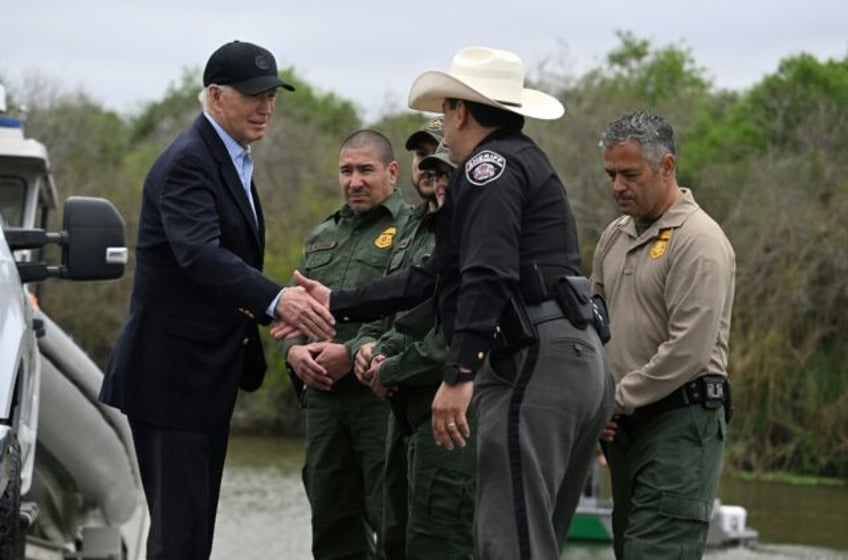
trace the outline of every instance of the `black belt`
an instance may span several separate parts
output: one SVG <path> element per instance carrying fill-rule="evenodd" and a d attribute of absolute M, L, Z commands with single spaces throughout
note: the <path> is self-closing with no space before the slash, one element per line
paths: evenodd
<path fill-rule="evenodd" d="M 731 393 L 729 383 L 725 376 L 711 374 L 702 376 L 685 384 L 660 400 L 636 409 L 633 415 L 644 420 L 649 420 L 667 411 L 696 404 L 702 404 L 705 408 L 714 409 L 726 404 L 726 415 L 730 412 Z"/>
<path fill-rule="evenodd" d="M 549 299 L 538 303 L 530 304 L 526 305 L 526 309 L 527 315 L 533 324 L 537 325 L 554 319 L 566 318 L 558 302 L 554 299 Z"/>

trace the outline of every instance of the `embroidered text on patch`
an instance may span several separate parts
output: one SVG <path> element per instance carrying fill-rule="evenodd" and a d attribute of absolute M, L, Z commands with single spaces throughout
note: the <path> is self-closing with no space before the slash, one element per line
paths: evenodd
<path fill-rule="evenodd" d="M 500 177 L 506 166 L 506 161 L 504 157 L 492 151 L 485 150 L 471 158 L 465 165 L 466 176 L 469 182 L 475 185 L 484 185 Z"/>

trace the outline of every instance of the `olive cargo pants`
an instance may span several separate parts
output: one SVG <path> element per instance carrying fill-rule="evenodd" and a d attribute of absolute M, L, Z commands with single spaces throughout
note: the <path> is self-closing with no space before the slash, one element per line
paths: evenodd
<path fill-rule="evenodd" d="M 470 560 L 474 557 L 473 529 L 476 471 L 476 420 L 473 409 L 469 410 L 468 419 L 472 434 L 466 446 L 449 451 L 435 444 L 430 421 L 430 408 L 433 391 L 409 396 L 406 408 L 408 420 L 413 433 L 405 436 L 393 415 L 390 421 L 387 440 L 383 537 L 385 560 Z"/>
<path fill-rule="evenodd" d="M 308 389 L 303 396 L 307 423 L 305 461 L 302 476 L 312 515 L 312 551 L 315 559 L 374 559 L 374 540 L 382 515 L 382 481 L 387 421 L 389 411 L 385 401 L 377 398 L 366 386 L 357 385 L 336 391 L 326 392 Z"/>
<path fill-rule="evenodd" d="M 607 448 L 612 484 L 614 545 L 616 558 L 629 560 L 702 559 L 714 500 L 718 486 L 726 429 L 723 407 L 708 410 L 699 403 L 665 412 L 647 420 L 640 419 L 637 414 L 629 417 L 626 437 L 617 439 Z"/>

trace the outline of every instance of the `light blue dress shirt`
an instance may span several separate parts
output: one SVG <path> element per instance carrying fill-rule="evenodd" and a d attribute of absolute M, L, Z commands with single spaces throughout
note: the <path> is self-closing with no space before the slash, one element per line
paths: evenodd
<path fill-rule="evenodd" d="M 252 210 L 255 222 L 258 226 L 258 219 L 251 191 L 251 183 L 253 168 L 253 161 L 250 155 L 250 150 L 249 146 L 246 148 L 242 146 L 231 137 L 209 114 L 204 112 L 204 115 L 216 131 L 224 144 L 227 151 L 240 178 L 244 190 Z"/>
<path fill-rule="evenodd" d="M 253 162 L 250 156 L 250 149 L 243 147 L 228 134 L 210 114 L 204 112 L 204 115 L 218 134 L 224 144 L 226 149 L 232 160 L 234 166 L 240 179 L 253 213 L 255 224 L 258 228 L 258 218 L 256 213 L 255 206 L 251 191 L 251 184 L 253 168 Z M 266 309 L 266 314 L 270 317 L 274 318 L 277 303 L 285 288 L 277 294 L 277 295 Z"/>

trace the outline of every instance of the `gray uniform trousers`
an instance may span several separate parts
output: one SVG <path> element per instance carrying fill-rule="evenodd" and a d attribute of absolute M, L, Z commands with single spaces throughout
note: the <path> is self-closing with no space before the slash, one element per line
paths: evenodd
<path fill-rule="evenodd" d="M 474 403 L 478 411 L 478 481 L 475 531 L 478 558 L 485 560 L 554 560 L 560 558 L 569 527 L 597 447 L 599 437 L 611 415 L 614 401 L 614 383 L 605 366 L 602 346 L 593 328 L 577 329 L 558 312 L 548 316 L 533 315 L 538 330 L 539 341 L 519 351 L 500 357 L 490 356 L 476 377 Z"/>

